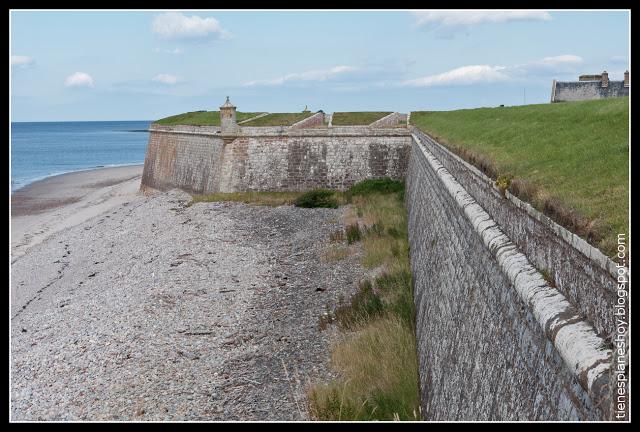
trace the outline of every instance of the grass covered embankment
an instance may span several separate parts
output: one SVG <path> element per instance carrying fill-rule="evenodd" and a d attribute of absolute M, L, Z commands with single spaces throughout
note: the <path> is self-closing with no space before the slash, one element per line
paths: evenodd
<path fill-rule="evenodd" d="M 390 112 L 335 112 L 332 116 L 332 126 L 345 126 L 364 125 L 368 125 L 392 113 Z"/>
<path fill-rule="evenodd" d="M 377 276 L 361 282 L 352 299 L 342 299 L 336 308 L 320 318 L 318 325 L 321 331 L 330 325 L 337 325 L 340 330 L 340 338 L 334 345 L 331 353 L 332 367 L 340 378 L 328 383 L 315 383 L 309 390 L 309 414 L 315 420 L 420 420 L 418 372 L 415 331 L 415 312 L 412 289 L 406 215 L 404 204 L 404 184 L 387 179 L 362 181 L 345 192 L 316 190 L 305 193 L 295 192 L 249 192 L 226 194 L 221 193 L 194 197 L 192 202 L 232 201 L 266 205 L 296 205 L 302 207 L 336 207 L 347 204 L 351 205 L 345 226 L 330 236 L 330 246 L 323 259 L 335 261 L 343 259 L 351 253 L 350 247 L 361 247 L 363 267 L 375 269 Z"/>
<path fill-rule="evenodd" d="M 290 126 L 315 114 L 311 112 L 303 112 L 299 113 L 272 113 L 262 117 L 246 122 L 241 126 L 254 127 L 281 126 Z"/>
<path fill-rule="evenodd" d="M 172 116 L 157 120 L 154 124 L 166 126 L 184 125 L 203 126 L 220 126 L 220 115 L 219 111 L 196 111 L 194 112 L 189 112 Z M 251 113 L 237 112 L 236 115 L 237 123 L 257 116 L 263 113 Z"/>
<path fill-rule="evenodd" d="M 441 112 L 412 112 L 410 122 L 486 173 L 491 178 L 505 180 L 510 192 L 531 204 L 561 225 L 581 236 L 612 258 L 616 252 L 617 233 L 628 234 L 629 98 L 625 97 L 588 101 L 508 107 L 471 109 Z"/>

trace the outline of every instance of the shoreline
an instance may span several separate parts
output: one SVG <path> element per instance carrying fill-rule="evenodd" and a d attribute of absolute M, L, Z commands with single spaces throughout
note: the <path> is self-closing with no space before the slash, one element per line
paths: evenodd
<path fill-rule="evenodd" d="M 138 196 L 143 164 L 98 168 L 71 172 L 47 177 L 29 184 L 13 192 L 10 197 L 11 243 L 12 260 L 22 255 L 31 247 L 42 242 L 52 234 L 61 230 L 77 225 L 118 205 L 132 201 Z"/>
<path fill-rule="evenodd" d="M 93 167 L 87 168 L 76 169 L 67 171 L 56 172 L 32 179 L 15 189 L 11 189 L 11 196 L 17 193 L 34 184 L 42 181 L 46 181 L 55 177 L 71 174 L 83 172 L 92 171 L 111 168 L 117 168 L 135 166 L 141 165 L 143 167 L 144 163 L 135 162 L 135 163 L 114 164 L 108 165 L 98 165 Z"/>

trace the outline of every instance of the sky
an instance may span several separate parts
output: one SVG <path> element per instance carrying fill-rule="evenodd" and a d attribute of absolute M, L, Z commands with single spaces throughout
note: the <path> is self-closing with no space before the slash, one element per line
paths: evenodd
<path fill-rule="evenodd" d="M 152 120 L 188 111 L 217 110 L 228 95 L 241 112 L 299 112 L 306 107 L 313 111 L 398 111 L 439 110 L 549 103 L 552 80 L 572 81 L 582 74 L 595 74 L 607 70 L 611 80 L 621 80 L 629 64 L 630 17 L 628 11 L 479 10 L 469 11 L 424 10 L 420 11 L 211 11 L 189 10 L 132 11 L 15 11 L 10 11 L 10 113 L 13 121 Z"/>

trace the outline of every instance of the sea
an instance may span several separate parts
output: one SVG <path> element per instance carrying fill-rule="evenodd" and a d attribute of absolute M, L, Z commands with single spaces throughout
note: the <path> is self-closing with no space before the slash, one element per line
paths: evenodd
<path fill-rule="evenodd" d="M 152 121 L 97 121 L 75 122 L 11 122 L 11 193 L 33 182 L 52 176 L 72 172 L 98 168 L 143 164 L 148 140 L 148 128 Z"/>

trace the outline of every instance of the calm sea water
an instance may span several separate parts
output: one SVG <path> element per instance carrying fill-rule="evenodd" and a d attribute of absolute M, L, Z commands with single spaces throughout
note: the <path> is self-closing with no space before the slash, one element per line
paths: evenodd
<path fill-rule="evenodd" d="M 106 121 L 102 122 L 27 122 L 11 123 L 11 188 L 12 192 L 32 182 L 54 175 L 70 172 L 96 168 L 139 164 L 143 164 L 148 137 L 147 129 L 152 121 Z"/>

